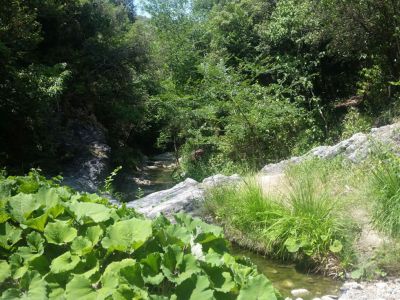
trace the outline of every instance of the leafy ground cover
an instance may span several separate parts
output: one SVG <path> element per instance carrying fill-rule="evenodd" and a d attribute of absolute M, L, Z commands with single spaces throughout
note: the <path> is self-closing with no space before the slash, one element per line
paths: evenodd
<path fill-rule="evenodd" d="M 175 215 L 176 224 L 172 224 L 162 216 L 152 221 L 142 217 L 133 210 L 108 204 L 107 200 L 95 194 L 80 194 L 67 187 L 58 185 L 54 180 L 47 180 L 34 170 L 27 176 L 0 176 L 0 287 L 1 299 L 200 299 L 281 299 L 265 276 L 259 274 L 250 261 L 244 258 L 236 258 L 229 254 L 227 241 L 223 238 L 222 229 L 182 214 Z"/>

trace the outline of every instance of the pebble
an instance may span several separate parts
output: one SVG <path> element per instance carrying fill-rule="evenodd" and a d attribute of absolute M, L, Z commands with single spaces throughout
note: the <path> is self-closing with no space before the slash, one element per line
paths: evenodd
<path fill-rule="evenodd" d="M 358 289 L 362 290 L 363 288 L 364 287 L 360 284 L 356 282 L 352 281 L 353 282 L 347 282 L 343 284 L 344 285 L 340 288 L 343 292 L 344 291 L 351 289 Z"/>
<path fill-rule="evenodd" d="M 295 297 L 300 297 L 309 295 L 310 293 L 307 289 L 303 289 L 304 288 L 300 289 L 295 289 L 291 291 L 291 294 Z"/>

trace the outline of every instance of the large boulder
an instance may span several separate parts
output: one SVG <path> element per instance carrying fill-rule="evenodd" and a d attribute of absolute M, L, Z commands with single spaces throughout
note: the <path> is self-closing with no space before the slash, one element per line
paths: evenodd
<path fill-rule="evenodd" d="M 182 211 L 193 215 L 199 207 L 199 203 L 204 200 L 205 192 L 209 189 L 218 186 L 229 184 L 236 183 L 242 180 L 240 176 L 238 175 L 227 176 L 218 174 L 207 178 L 201 183 L 189 178 L 169 189 L 153 193 L 142 198 L 127 203 L 127 207 L 133 208 L 137 211 L 144 214 L 148 217 L 153 218 L 162 213 L 167 217 L 171 217 L 174 213 Z"/>

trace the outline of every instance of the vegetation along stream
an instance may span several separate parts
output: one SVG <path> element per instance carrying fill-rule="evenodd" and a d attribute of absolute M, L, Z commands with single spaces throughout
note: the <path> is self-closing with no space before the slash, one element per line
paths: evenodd
<path fill-rule="evenodd" d="M 303 299 L 307 300 L 329 294 L 337 294 L 340 286 L 340 282 L 324 276 L 304 273 L 297 270 L 294 264 L 287 264 L 269 259 L 262 255 L 242 248 L 234 244 L 232 244 L 232 252 L 236 255 L 242 255 L 250 258 L 252 262 L 256 265 L 259 271 L 264 274 L 272 281 L 274 286 L 281 292 L 283 296 L 290 296 L 291 290 L 303 288 L 308 290 L 311 293 Z M 140 195 L 144 196 L 154 192 L 172 187 L 177 181 L 173 178 L 175 163 L 174 157 L 172 153 L 165 153 L 160 155 L 154 156 L 149 158 L 147 165 L 143 168 L 143 172 L 139 174 L 126 174 L 122 173 L 121 179 L 116 182 L 117 191 L 123 195 L 125 199 L 133 199 Z"/>

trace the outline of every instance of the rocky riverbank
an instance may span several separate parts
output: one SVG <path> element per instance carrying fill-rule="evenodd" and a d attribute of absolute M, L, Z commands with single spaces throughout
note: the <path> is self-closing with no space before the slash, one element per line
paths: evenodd
<path fill-rule="evenodd" d="M 387 147 L 393 147 L 394 152 L 400 144 L 400 123 L 373 129 L 369 134 L 359 133 L 333 146 L 321 146 L 314 149 L 302 156 L 293 158 L 274 164 L 270 164 L 264 167 L 258 175 L 258 179 L 265 190 L 269 190 L 281 182 L 284 175 L 285 168 L 290 165 L 299 163 L 311 158 L 316 157 L 327 159 L 333 158 L 340 155 L 356 164 L 364 160 L 376 145 L 383 144 Z M 243 180 L 237 175 L 228 176 L 220 175 L 215 175 L 198 182 L 190 178 L 169 189 L 153 193 L 141 199 L 129 202 L 126 206 L 135 208 L 138 211 L 149 217 L 154 217 L 161 213 L 170 218 L 175 212 L 182 211 L 196 215 L 207 190 L 212 187 L 224 184 L 236 184 Z M 396 299 L 400 299 L 400 280 L 396 279 L 392 280 L 362 283 L 346 282 L 338 295 L 326 295 L 316 299 L 326 300 L 337 299 L 368 300 L 383 299 L 387 300 Z M 311 299 L 303 289 L 304 295 L 299 294 L 300 289 L 292 293 L 293 299 Z M 371 230 L 370 226 L 366 226 L 365 230 Z M 378 245 L 366 245 L 372 248 Z"/>

